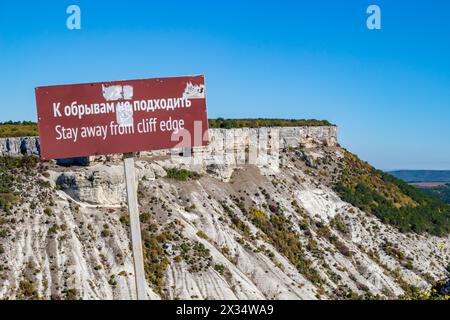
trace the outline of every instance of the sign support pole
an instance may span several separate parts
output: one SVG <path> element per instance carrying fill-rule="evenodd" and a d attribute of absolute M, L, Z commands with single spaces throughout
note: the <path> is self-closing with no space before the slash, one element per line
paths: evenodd
<path fill-rule="evenodd" d="M 137 298 L 139 300 L 147 300 L 146 289 L 146 284 L 144 267 L 143 250 L 141 234 L 139 214 L 137 192 L 137 188 L 135 176 L 135 167 L 134 156 L 131 152 L 127 154 L 124 154 L 124 160 L 125 176 L 127 191 L 129 213 L 132 245 L 134 264 L 135 278 Z"/>

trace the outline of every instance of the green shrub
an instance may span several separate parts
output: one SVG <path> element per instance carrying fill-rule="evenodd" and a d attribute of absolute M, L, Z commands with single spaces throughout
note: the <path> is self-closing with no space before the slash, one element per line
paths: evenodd
<path fill-rule="evenodd" d="M 305 119 L 266 119 L 260 118 L 234 119 L 230 119 L 218 118 L 216 119 L 208 119 L 210 129 L 211 128 L 224 128 L 228 129 L 233 128 L 241 128 L 248 127 L 252 128 L 267 127 L 281 127 L 304 126 L 331 126 L 332 124 L 325 120 Z"/>
<path fill-rule="evenodd" d="M 67 289 L 62 290 L 62 293 L 65 300 L 77 300 L 78 298 L 78 293 L 77 289 L 73 288 L 69 288 L 71 289 L 65 288 Z"/>
<path fill-rule="evenodd" d="M 0 238 L 6 238 L 8 235 L 8 231 L 5 229 L 0 229 Z"/>
<path fill-rule="evenodd" d="M 101 231 L 101 236 L 105 238 L 110 236 L 111 234 L 111 232 L 107 229 L 105 229 Z"/>
<path fill-rule="evenodd" d="M 450 296 L 449 292 L 450 288 L 450 279 L 445 279 L 437 281 L 432 285 L 432 288 L 428 291 L 423 292 L 419 292 L 419 297 L 417 297 L 417 299 L 428 300 L 444 300 L 448 301 L 450 300 Z"/>
<path fill-rule="evenodd" d="M 340 215 L 336 215 L 330 222 L 330 224 L 343 234 L 349 234 L 350 232 L 349 228 L 343 219 Z"/>
<path fill-rule="evenodd" d="M 58 226 L 55 224 L 54 224 L 49 228 L 48 233 L 51 234 L 56 234 L 58 229 Z"/>
<path fill-rule="evenodd" d="M 184 169 L 170 168 L 172 169 L 165 169 L 167 174 L 167 178 L 174 179 L 180 181 L 189 181 L 187 180 L 198 178 L 199 176 L 197 173 Z"/>
<path fill-rule="evenodd" d="M 140 221 L 141 223 L 145 223 L 149 221 L 151 218 L 151 214 L 147 212 L 143 213 L 140 216 Z"/>
<path fill-rule="evenodd" d="M 206 233 L 201 230 L 200 229 L 197 233 L 197 236 L 204 239 L 208 239 L 208 235 L 207 237 Z"/>
<path fill-rule="evenodd" d="M 33 282 L 27 279 L 24 279 L 19 282 L 19 290 L 18 295 L 20 298 L 31 299 L 38 299 L 38 294 Z"/>
<path fill-rule="evenodd" d="M 103 230 L 101 232 L 101 236 L 105 238 L 111 236 L 111 232 L 108 225 L 106 224 L 103 225 Z"/>
<path fill-rule="evenodd" d="M 111 274 L 109 281 L 108 279 L 108 284 L 112 285 L 110 286 L 115 286 L 117 285 L 117 281 L 114 274 L 112 276 Z"/>
<path fill-rule="evenodd" d="M 120 220 L 120 222 L 126 226 L 129 226 L 130 224 L 129 215 L 128 213 L 123 215 L 122 215 L 119 220 Z"/>
<path fill-rule="evenodd" d="M 215 263 L 214 268 L 219 274 L 223 275 L 225 270 L 225 266 L 222 264 L 216 264 Z"/>

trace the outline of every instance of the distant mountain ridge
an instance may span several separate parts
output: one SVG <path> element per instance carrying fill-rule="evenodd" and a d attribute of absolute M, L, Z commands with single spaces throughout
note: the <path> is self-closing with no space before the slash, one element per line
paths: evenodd
<path fill-rule="evenodd" d="M 450 170 L 398 170 L 394 171 L 389 171 L 388 173 L 404 181 L 409 183 L 414 182 L 450 182 Z"/>

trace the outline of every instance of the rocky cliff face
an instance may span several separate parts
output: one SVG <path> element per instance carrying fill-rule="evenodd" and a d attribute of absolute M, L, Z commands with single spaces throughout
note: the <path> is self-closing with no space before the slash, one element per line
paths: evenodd
<path fill-rule="evenodd" d="M 39 155 L 40 149 L 39 138 L 35 137 L 18 137 L 14 138 L 0 138 L 0 156 L 20 156 L 25 154 L 32 155 Z"/>
<path fill-rule="evenodd" d="M 188 151 L 169 155 L 167 151 L 142 154 L 136 161 L 139 186 L 138 190 L 144 243 L 149 298 L 156 299 L 336 299 L 375 296 L 393 298 L 408 294 L 413 287 L 428 288 L 431 282 L 445 276 L 450 257 L 450 238 L 402 233 L 373 216 L 341 200 L 332 187 L 334 180 L 339 178 L 344 150 L 337 145 L 335 127 L 305 128 L 214 130 L 209 148 Z M 16 184 L 20 199 L 14 207 L 1 214 L 0 298 L 42 297 L 47 298 L 128 299 L 134 296 L 133 270 L 127 217 L 123 168 L 119 158 L 103 158 L 87 167 L 61 167 L 46 162 Z"/>
<path fill-rule="evenodd" d="M 335 145 L 337 142 L 337 127 L 333 126 L 320 126 L 316 127 L 294 127 L 272 128 L 252 128 L 230 129 L 210 129 L 209 132 L 211 143 L 210 148 L 202 151 L 213 150 L 221 152 L 236 150 L 247 147 L 251 139 L 253 139 L 265 136 L 270 140 L 270 136 L 273 132 L 280 140 L 279 145 L 283 148 L 290 146 L 306 145 L 313 143 L 317 143 L 329 145 Z M 39 137 L 15 137 L 13 138 L 0 138 L 0 156 L 20 156 L 24 154 L 33 155 L 39 155 L 40 149 Z"/>

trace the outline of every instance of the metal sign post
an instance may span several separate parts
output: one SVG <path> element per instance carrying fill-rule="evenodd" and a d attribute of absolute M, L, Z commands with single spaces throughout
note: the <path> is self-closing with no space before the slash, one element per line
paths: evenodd
<path fill-rule="evenodd" d="M 142 241 L 141 234 L 139 214 L 137 192 L 137 188 L 135 174 L 135 167 L 134 156 L 131 152 L 127 154 L 124 154 L 124 160 L 125 176 L 127 191 L 129 213 L 133 256 L 134 262 L 135 279 L 137 298 L 139 300 L 147 300 L 146 289 L 146 285 L 144 265 Z"/>

